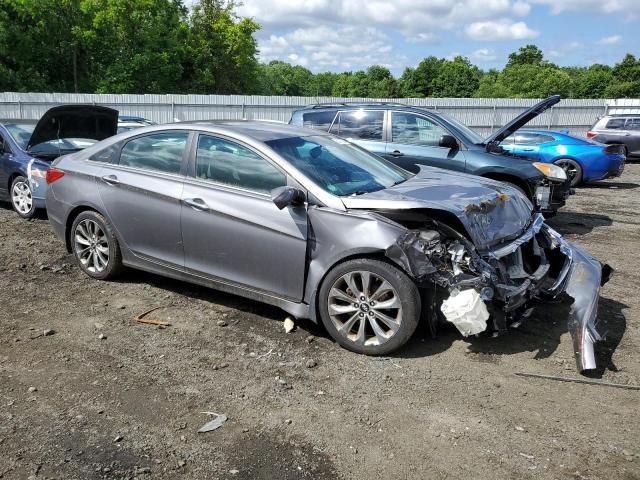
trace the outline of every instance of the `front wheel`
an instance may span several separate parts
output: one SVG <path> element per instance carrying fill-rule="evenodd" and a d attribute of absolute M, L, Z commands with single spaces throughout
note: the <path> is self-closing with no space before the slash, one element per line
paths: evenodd
<path fill-rule="evenodd" d="M 34 202 L 32 190 L 28 179 L 22 176 L 17 176 L 13 181 L 11 187 L 11 201 L 14 211 L 21 217 L 25 219 L 29 219 L 34 217 L 36 213 L 35 202 Z"/>
<path fill-rule="evenodd" d="M 564 159 L 555 160 L 554 164 L 562 168 L 566 173 L 571 182 L 571 187 L 575 187 L 579 185 L 582 181 L 582 169 L 580 165 L 575 161 L 571 159 L 566 158 Z"/>
<path fill-rule="evenodd" d="M 342 347 L 355 352 L 370 355 L 384 355 L 397 349 L 408 341 L 417 327 L 420 315 L 420 297 L 418 288 L 405 273 L 389 263 L 364 258 L 347 261 L 337 266 L 328 273 L 320 289 L 319 307 L 321 320 L 328 332 Z"/>

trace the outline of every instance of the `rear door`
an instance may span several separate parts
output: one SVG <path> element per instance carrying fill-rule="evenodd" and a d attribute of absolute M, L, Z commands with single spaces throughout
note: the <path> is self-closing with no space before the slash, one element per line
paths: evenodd
<path fill-rule="evenodd" d="M 271 200 L 270 190 L 287 184 L 287 175 L 272 162 L 248 146 L 227 137 L 200 133 L 182 196 L 182 234 L 184 242 L 186 268 L 189 273 L 223 281 L 298 301 L 303 298 L 307 241 L 307 215 L 305 206 L 288 207 L 280 211 Z"/>
<path fill-rule="evenodd" d="M 627 120 L 625 129 L 626 128 L 628 136 L 626 137 L 624 142 L 627 146 L 629 154 L 634 155 L 640 155 L 640 117 L 628 118 Z"/>
<path fill-rule="evenodd" d="M 103 167 L 99 184 L 100 195 L 107 213 L 120 238 L 132 252 L 143 259 L 181 270 L 185 267 L 180 224 L 181 198 L 186 168 L 187 148 L 190 132 L 182 130 L 147 133 L 130 139 L 123 144 L 114 162 Z"/>
<path fill-rule="evenodd" d="M 408 112 L 392 111 L 389 124 L 390 128 L 384 156 L 392 162 L 405 169 L 414 172 L 419 171 L 419 165 L 426 165 L 464 172 L 466 167 L 464 152 L 459 149 L 451 149 L 438 146 L 443 135 L 452 135 L 449 131 L 431 119 L 424 116 Z"/>
<path fill-rule="evenodd" d="M 330 129 L 330 133 L 340 136 L 364 148 L 373 153 L 380 155 L 385 155 L 384 129 L 385 117 L 385 110 L 369 110 L 359 109 L 355 110 L 339 111 Z"/>

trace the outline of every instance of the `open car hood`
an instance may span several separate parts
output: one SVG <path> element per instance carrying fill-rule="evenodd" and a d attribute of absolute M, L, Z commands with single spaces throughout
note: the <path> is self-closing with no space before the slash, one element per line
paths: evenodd
<path fill-rule="evenodd" d="M 99 141 L 115 135 L 117 131 L 118 111 L 107 107 L 88 105 L 64 105 L 50 108 L 37 123 L 26 147 L 27 151 L 31 150 L 34 146 L 54 140 L 67 138 L 82 139 L 89 139 Z"/>
<path fill-rule="evenodd" d="M 533 206 L 523 194 L 515 188 L 500 182 L 480 177 L 432 167 L 421 166 L 420 172 L 415 176 L 400 184 L 386 189 L 361 195 L 341 198 L 348 209 L 396 210 L 417 209 L 428 209 L 448 212 L 458 217 L 478 250 L 486 250 L 500 243 L 517 238 L 528 227 L 532 218 Z"/>
<path fill-rule="evenodd" d="M 553 95 L 538 103 L 522 113 L 501 128 L 485 139 L 485 145 L 498 144 L 522 127 L 534 118 L 541 114 L 554 105 L 560 102 L 561 98 L 560 95 Z"/>

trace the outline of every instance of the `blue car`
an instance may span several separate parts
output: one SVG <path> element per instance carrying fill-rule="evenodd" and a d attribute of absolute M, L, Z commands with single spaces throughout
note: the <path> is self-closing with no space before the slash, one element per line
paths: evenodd
<path fill-rule="evenodd" d="M 574 137 L 564 133 L 542 130 L 521 129 L 501 143 L 502 148 L 514 154 L 531 158 L 539 162 L 555 164 L 563 168 L 571 179 L 571 186 L 602 180 L 607 178 L 620 176 L 623 172 L 626 158 L 624 152 L 624 147 L 620 145 L 607 145 L 585 139 Z"/>
<path fill-rule="evenodd" d="M 59 156 L 81 150 L 117 133 L 118 112 L 110 108 L 86 105 L 65 105 L 49 109 L 39 121 L 18 119 L 0 120 L 0 200 L 9 201 L 18 215 L 25 219 L 32 218 L 39 210 L 45 208 L 46 174 L 52 161 Z"/>

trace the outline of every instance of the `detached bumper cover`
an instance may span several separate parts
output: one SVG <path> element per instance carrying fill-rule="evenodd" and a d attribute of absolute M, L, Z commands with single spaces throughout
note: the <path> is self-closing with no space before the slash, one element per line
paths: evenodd
<path fill-rule="evenodd" d="M 601 264 L 597 259 L 582 249 L 565 241 L 558 233 L 547 227 L 547 232 L 556 240 L 561 251 L 568 258 L 556 282 L 547 293 L 557 296 L 564 293 L 570 296 L 573 300 L 569 313 L 568 324 L 568 330 L 572 337 L 577 368 L 581 373 L 590 370 L 597 369 L 594 350 L 594 344 L 602 339 L 596 328 L 600 288 L 608 281 L 612 271 L 610 266 Z"/>

